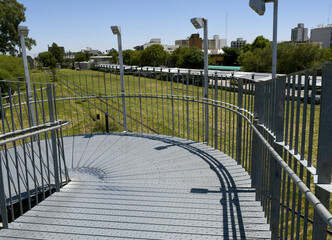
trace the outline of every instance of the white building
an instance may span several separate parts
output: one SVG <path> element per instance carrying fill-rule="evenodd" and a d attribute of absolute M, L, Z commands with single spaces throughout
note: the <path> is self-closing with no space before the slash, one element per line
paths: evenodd
<path fill-rule="evenodd" d="M 159 38 L 155 38 L 151 39 L 149 43 L 145 43 L 143 46 L 143 49 L 147 49 L 145 48 L 149 47 L 153 45 L 156 44 L 163 46 L 165 51 L 166 51 L 171 54 L 171 53 L 180 46 L 176 45 L 173 45 L 161 44 L 161 39 Z"/>
<path fill-rule="evenodd" d="M 227 39 L 221 39 L 220 40 L 219 35 L 215 35 L 214 34 L 213 39 L 209 40 L 208 49 L 219 49 L 223 48 L 227 46 Z"/>
<path fill-rule="evenodd" d="M 161 45 L 165 48 L 163 49 L 170 54 L 176 49 L 180 46 L 176 45 L 170 45 L 164 44 L 166 45 Z"/>
<path fill-rule="evenodd" d="M 321 43 L 323 48 L 324 47 L 329 48 L 332 44 L 332 24 L 327 25 L 329 26 L 323 27 L 323 25 L 319 25 L 318 27 L 311 30 L 311 33 L 310 42 L 317 43 Z"/>
<path fill-rule="evenodd" d="M 146 48 L 151 46 L 155 44 L 157 44 L 161 45 L 161 39 L 159 38 L 155 38 L 151 39 L 149 43 L 145 43 L 143 46 L 144 49 L 146 49 Z"/>
<path fill-rule="evenodd" d="M 88 53 L 93 56 L 98 56 L 102 55 L 102 52 L 98 50 L 95 50 L 90 47 L 86 47 L 85 49 L 81 49 L 81 52 L 86 53 Z"/>

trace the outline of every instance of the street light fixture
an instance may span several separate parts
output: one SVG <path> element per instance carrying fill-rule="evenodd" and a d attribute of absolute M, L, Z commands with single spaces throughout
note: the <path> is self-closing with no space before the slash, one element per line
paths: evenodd
<path fill-rule="evenodd" d="M 204 74 L 205 92 L 205 96 L 204 96 L 207 102 L 208 96 L 209 81 L 208 78 L 208 28 L 207 19 L 203 18 L 195 17 L 197 18 L 193 18 L 190 20 L 196 29 L 198 29 L 203 28 L 204 32 Z M 209 138 L 209 113 L 208 104 L 206 104 L 205 107 L 205 140 L 208 144 Z"/>
<path fill-rule="evenodd" d="M 249 2 L 249 6 L 257 13 L 260 15 L 264 15 L 265 11 L 265 3 L 272 2 L 274 3 L 273 25 L 273 47 L 272 66 L 272 79 L 276 78 L 277 66 L 277 32 L 278 12 L 278 0 L 250 0 Z"/>
<path fill-rule="evenodd" d="M 121 34 L 121 30 L 120 26 L 111 26 L 111 29 L 114 35 Z"/>
<path fill-rule="evenodd" d="M 198 29 L 203 28 L 204 26 L 204 20 L 206 19 L 200 18 L 192 18 L 191 21 L 195 28 Z"/>
<path fill-rule="evenodd" d="M 30 79 L 28 65 L 26 53 L 25 38 L 28 35 L 29 31 L 28 27 L 19 25 L 18 27 L 18 31 L 20 38 L 22 54 L 23 63 L 24 65 L 25 79 L 27 84 L 28 96 L 30 104 L 29 103 L 28 107 L 30 110 L 30 116 L 29 121 L 31 121 L 31 125 L 34 126 L 36 125 L 35 115 L 34 113 L 34 109 L 32 101 L 32 95 Z"/>
<path fill-rule="evenodd" d="M 27 26 L 23 26 L 19 25 L 18 27 L 18 31 L 20 35 L 27 36 L 29 32 L 29 28 L 28 30 Z"/>
<path fill-rule="evenodd" d="M 117 35 L 118 39 L 118 48 L 119 58 L 120 72 L 121 90 L 122 99 L 123 111 L 123 115 L 124 131 L 127 132 L 127 119 L 126 108 L 125 93 L 124 74 L 123 64 L 122 45 L 121 34 L 121 30 L 120 26 L 111 26 L 111 29 L 114 35 Z"/>

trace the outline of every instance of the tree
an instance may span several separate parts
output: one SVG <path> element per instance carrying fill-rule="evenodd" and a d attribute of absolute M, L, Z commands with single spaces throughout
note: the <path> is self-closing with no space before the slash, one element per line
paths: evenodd
<path fill-rule="evenodd" d="M 144 65 L 153 66 L 164 65 L 167 57 L 167 53 L 164 49 L 164 47 L 158 44 L 151 45 L 153 46 L 148 47 L 141 52 L 141 64 Z"/>
<path fill-rule="evenodd" d="M 8 53 L 13 56 L 18 53 L 17 47 L 20 46 L 20 38 L 17 29 L 18 25 L 26 20 L 25 16 L 25 12 L 26 8 L 15 0 L 1 0 L 0 3 L 0 52 L 4 54 Z M 32 45 L 36 45 L 36 41 L 34 39 L 26 37 L 25 42 L 28 49 L 31 50 Z"/>
<path fill-rule="evenodd" d="M 223 58 L 224 56 L 224 61 L 223 61 L 225 66 L 239 66 L 238 59 L 238 58 L 240 54 L 240 50 L 236 48 L 223 47 L 225 48 L 221 49 L 224 51 Z"/>
<path fill-rule="evenodd" d="M 130 65 L 133 65 L 142 66 L 141 63 L 141 52 L 137 51 L 133 51 L 131 54 L 130 61 Z"/>
<path fill-rule="evenodd" d="M 80 52 L 79 52 L 75 53 L 74 63 L 75 62 L 81 62 L 88 61 L 89 59 L 86 53 Z"/>
<path fill-rule="evenodd" d="M 332 60 L 332 49 L 320 49 L 318 45 L 310 43 L 295 44 L 288 42 L 278 43 L 277 50 L 277 72 L 280 73 L 287 74 L 295 72 L 316 66 L 324 62 Z M 264 48 L 257 48 L 251 51 L 246 52 L 241 54 L 238 60 L 243 67 L 245 71 L 264 72 L 272 72 L 272 43 L 268 43 Z"/>
<path fill-rule="evenodd" d="M 63 49 L 60 48 L 57 44 L 53 42 L 52 46 L 49 48 L 49 52 L 53 55 L 57 62 L 57 63 L 62 64 L 63 62 L 64 53 Z"/>
<path fill-rule="evenodd" d="M 243 53 L 238 57 L 238 61 L 245 71 L 254 72 L 271 72 L 272 70 L 272 44 L 269 43 L 265 48 L 257 48 L 252 51 L 248 51 Z"/>
<path fill-rule="evenodd" d="M 114 64 L 118 63 L 119 57 L 118 59 L 119 54 L 118 54 L 117 50 L 116 50 L 113 48 L 109 51 L 108 56 L 111 56 L 112 57 L 110 61 L 110 63 Z"/>
<path fill-rule="evenodd" d="M 278 50 L 277 55 L 278 58 L 277 63 L 277 69 L 279 73 L 286 73 L 284 74 L 295 72 L 316 66 L 324 62 L 332 60 L 332 53 L 330 49 L 321 49 L 318 45 L 310 43 L 303 43 L 295 45 L 291 43 L 279 43 L 277 50 Z"/>
<path fill-rule="evenodd" d="M 182 63 L 181 67 L 188 68 L 198 69 L 202 69 L 204 66 L 204 54 L 199 48 L 195 47 L 191 47 L 184 51 L 183 55 L 182 56 Z"/>
<path fill-rule="evenodd" d="M 123 53 L 123 64 L 128 65 L 130 65 L 131 60 L 131 56 L 133 52 L 133 50 L 127 49 L 128 50 L 124 50 Z"/>
<path fill-rule="evenodd" d="M 204 53 L 199 48 L 195 47 L 187 48 L 189 47 L 180 47 L 176 49 L 175 49 L 171 55 L 170 54 L 169 60 L 171 61 L 172 65 L 174 65 L 177 67 L 189 68 L 200 69 L 204 67 Z"/>
<path fill-rule="evenodd" d="M 170 56 L 169 59 L 171 61 L 172 65 L 173 65 L 177 67 L 182 67 L 183 63 L 183 57 L 184 53 L 188 51 L 190 49 L 187 47 L 180 47 L 176 49 L 175 49 Z"/>
<path fill-rule="evenodd" d="M 40 52 L 37 58 L 37 59 L 44 67 L 48 67 L 52 69 L 54 69 L 56 66 L 57 61 L 51 52 L 42 52 L 41 54 Z"/>
<path fill-rule="evenodd" d="M 262 49 L 266 47 L 269 43 L 270 41 L 262 36 L 257 36 L 251 45 L 251 50 L 254 50 L 258 48 Z"/>

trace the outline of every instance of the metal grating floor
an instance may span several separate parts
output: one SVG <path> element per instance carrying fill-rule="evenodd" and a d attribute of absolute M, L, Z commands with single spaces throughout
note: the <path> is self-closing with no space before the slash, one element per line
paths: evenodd
<path fill-rule="evenodd" d="M 255 192 L 250 186 L 250 177 L 233 159 L 219 151 L 200 143 L 161 135 L 131 134 L 102 134 L 65 137 L 64 141 L 67 164 L 72 181 L 58 192 L 54 194 L 9 225 L 9 229 L 0 231 L 0 239 L 121 239 L 125 238 L 130 239 L 270 239 L 271 234 L 259 202 L 255 200 Z"/>

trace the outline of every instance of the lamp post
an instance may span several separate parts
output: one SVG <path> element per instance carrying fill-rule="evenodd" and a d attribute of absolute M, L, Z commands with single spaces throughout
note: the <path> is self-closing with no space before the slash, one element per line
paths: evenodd
<path fill-rule="evenodd" d="M 203 18 L 201 18 L 195 17 L 197 18 L 193 18 L 190 20 L 196 29 L 198 29 L 203 28 L 204 34 L 204 79 L 205 93 L 204 97 L 207 103 L 208 99 L 208 90 L 209 86 L 208 71 L 208 30 L 207 19 Z M 205 107 L 205 142 L 209 143 L 209 113 L 208 104 L 206 104 Z"/>
<path fill-rule="evenodd" d="M 29 28 L 28 30 L 27 26 L 23 26 L 19 25 L 18 27 L 18 31 L 20 38 L 22 54 L 22 57 L 24 66 L 25 78 L 27 86 L 28 96 L 27 96 L 29 100 L 29 105 L 28 105 L 30 117 L 29 116 L 29 121 L 31 121 L 31 125 L 34 126 L 36 125 L 35 115 L 34 113 L 34 109 L 32 101 L 32 95 L 30 79 L 28 65 L 26 53 L 25 38 L 28 34 L 29 32 Z"/>
<path fill-rule="evenodd" d="M 278 0 L 250 0 L 249 5 L 256 13 L 260 15 L 264 15 L 265 11 L 265 3 L 272 2 L 274 3 L 273 24 L 273 47 L 272 66 L 272 79 L 276 78 L 277 62 L 277 32 L 278 12 Z"/>
<path fill-rule="evenodd" d="M 111 29 L 114 35 L 117 35 L 118 39 L 118 49 L 119 57 L 120 73 L 121 89 L 122 101 L 123 111 L 123 115 L 124 131 L 127 132 L 127 120 L 126 109 L 125 94 L 124 75 L 123 64 L 122 47 L 121 34 L 121 30 L 120 26 L 111 26 Z"/>

